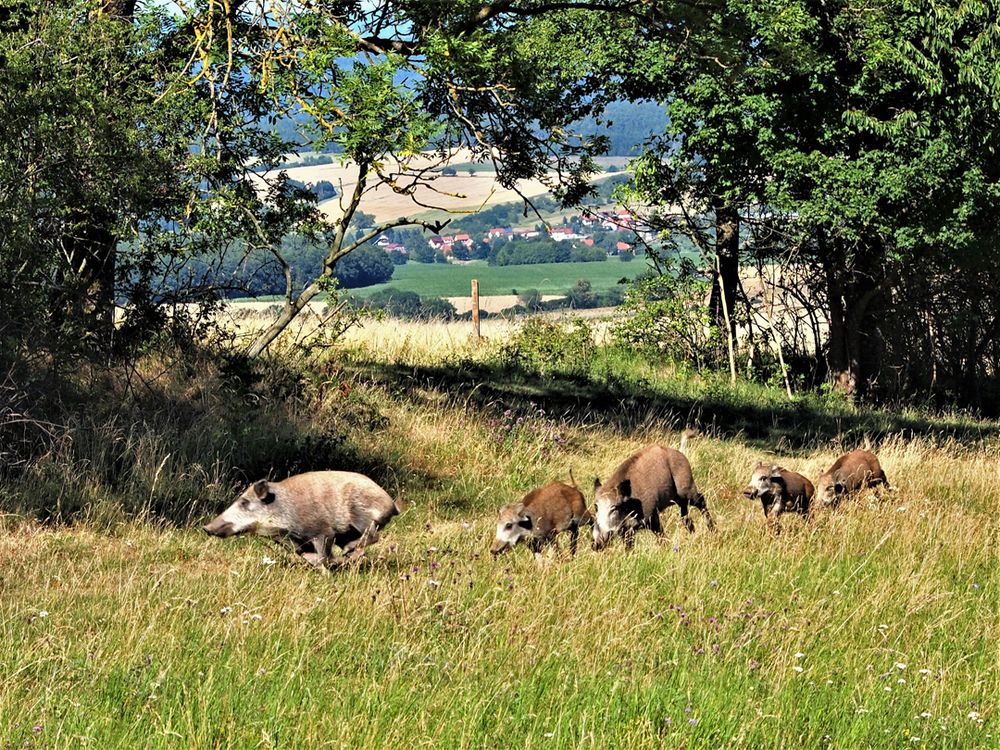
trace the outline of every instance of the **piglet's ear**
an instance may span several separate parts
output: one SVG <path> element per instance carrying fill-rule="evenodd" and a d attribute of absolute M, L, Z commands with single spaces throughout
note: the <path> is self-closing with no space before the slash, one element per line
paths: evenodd
<path fill-rule="evenodd" d="M 521 516 L 518 521 L 518 525 L 526 529 L 530 530 L 533 525 L 532 519 L 528 516 Z"/>
<path fill-rule="evenodd" d="M 602 484 L 599 478 L 600 477 L 595 477 L 594 481 L 593 488 L 595 491 L 601 488 Z"/>
<path fill-rule="evenodd" d="M 263 502 L 270 492 L 269 483 L 265 480 L 262 479 L 254 483 L 252 487 L 255 497 L 259 500 Z"/>
<path fill-rule="evenodd" d="M 846 486 L 841 483 L 835 483 L 834 488 L 835 492 L 839 494 L 843 493 L 845 491 L 845 487 Z"/>
<path fill-rule="evenodd" d="M 630 498 L 632 494 L 631 481 L 626 479 L 619 483 L 618 487 L 618 491 L 619 497 L 624 498 Z"/>

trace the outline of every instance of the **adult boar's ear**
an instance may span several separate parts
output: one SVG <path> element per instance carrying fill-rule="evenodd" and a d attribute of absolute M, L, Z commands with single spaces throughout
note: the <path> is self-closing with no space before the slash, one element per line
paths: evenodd
<path fill-rule="evenodd" d="M 777 465 L 771 465 L 769 469 L 769 478 L 772 480 L 777 481 L 781 479 L 780 467 Z"/>
<path fill-rule="evenodd" d="M 266 480 L 260 480 L 253 485 L 253 490 L 255 495 L 261 503 L 266 504 L 273 503 L 276 497 L 269 484 Z"/>
<path fill-rule="evenodd" d="M 526 515 L 524 515 L 518 518 L 518 525 L 523 528 L 528 530 L 532 529 L 533 523 L 531 517 Z"/>
<path fill-rule="evenodd" d="M 620 482 L 617 488 L 618 494 L 621 499 L 626 499 L 632 497 L 632 491 L 631 484 L 630 480 L 627 479 Z"/>

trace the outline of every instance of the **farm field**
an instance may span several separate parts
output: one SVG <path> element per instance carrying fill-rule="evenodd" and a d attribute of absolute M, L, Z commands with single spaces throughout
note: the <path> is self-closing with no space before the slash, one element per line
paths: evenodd
<path fill-rule="evenodd" d="M 536 289 L 543 294 L 563 294 L 581 279 L 590 281 L 595 291 L 605 291 L 616 286 L 621 278 L 635 278 L 647 268 L 642 258 L 626 263 L 613 258 L 602 262 L 576 263 L 555 263 L 491 267 L 484 261 L 472 261 L 466 264 L 428 264 L 411 262 L 395 268 L 392 279 L 388 283 L 351 290 L 356 296 L 367 296 L 386 287 L 416 292 L 423 296 L 439 296 L 446 297 L 469 296 L 471 280 L 478 277 L 480 284 L 480 293 L 484 295 L 511 295 L 514 288 L 521 292 L 528 289 Z"/>
<path fill-rule="evenodd" d="M 451 325 L 384 322 L 356 331 L 337 348 L 307 362 L 285 352 L 223 388 L 223 372 L 210 360 L 177 371 L 148 407 L 107 399 L 69 455 L 57 453 L 2 490 L 7 514 L 0 519 L 0 735 L 10 747 L 235 748 L 321 747 L 548 748 L 995 748 L 998 744 L 1000 570 L 996 564 L 1000 486 L 998 424 L 961 417 L 859 410 L 813 397 L 786 400 L 778 390 L 691 376 L 618 349 L 577 350 L 555 333 L 546 352 L 536 352 L 508 322 L 491 328 L 489 342 L 473 345 Z M 634 550 L 547 552 L 537 562 L 524 547 L 494 561 L 488 553 L 497 508 L 539 483 L 576 476 L 589 499 L 591 483 L 644 443 L 675 445 L 686 422 L 703 429 L 687 452 L 719 529 L 684 532 L 672 507 L 663 512 L 665 536 L 640 533 Z M 231 501 L 246 480 L 318 468 L 354 469 L 376 478 L 405 506 L 361 564 L 328 575 L 307 569 L 294 555 L 262 539 L 208 539 L 198 527 Z M 866 492 L 834 511 L 820 507 L 811 523 L 786 515 L 779 537 L 767 534 L 760 508 L 739 494 L 756 460 L 775 461 L 815 478 L 845 448 L 860 444 L 876 449 L 894 490 Z M 30 521 L 32 509 L 56 499 L 71 526 Z M 112 485 L 100 479 L 127 456 L 131 467 Z M 183 393 L 188 405 L 174 413 L 168 405 Z"/>
<path fill-rule="evenodd" d="M 441 210 L 428 210 L 415 202 L 409 195 L 397 193 L 387 186 L 381 185 L 367 193 L 360 206 L 361 210 L 374 216 L 376 221 L 394 220 L 404 215 L 420 216 L 425 219 L 454 217 L 447 212 L 470 212 L 486 207 L 508 202 L 522 202 L 522 196 L 535 197 L 549 193 L 548 187 L 541 180 L 523 180 L 518 185 L 519 192 L 498 186 L 492 166 L 474 165 L 468 162 L 468 152 L 457 152 L 451 161 L 462 170 L 452 176 L 438 175 L 433 184 L 433 190 L 426 188 L 416 190 L 413 196 L 425 206 L 432 206 Z M 353 190 L 357 182 L 356 170 L 352 166 L 335 163 L 301 166 L 290 165 L 287 169 L 290 178 L 307 183 L 315 183 L 322 180 L 329 180 L 342 195 Z M 341 211 L 337 197 L 320 203 L 321 211 L 335 218 Z M 624 167 L 629 160 L 625 157 L 603 157 L 596 160 L 602 167 Z M 437 160 L 429 157 L 413 164 L 422 168 L 437 164 Z M 607 179 L 609 172 L 595 175 L 595 180 Z M 475 170 L 473 174 L 467 173 L 470 167 Z"/>

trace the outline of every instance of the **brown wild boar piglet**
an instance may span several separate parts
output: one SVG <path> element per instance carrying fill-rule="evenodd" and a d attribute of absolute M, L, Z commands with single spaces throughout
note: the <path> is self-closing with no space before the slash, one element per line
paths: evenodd
<path fill-rule="evenodd" d="M 399 511 L 399 507 L 383 488 L 364 475 L 340 471 L 317 471 L 296 475 L 279 482 L 260 480 L 250 485 L 230 507 L 203 528 L 208 534 L 221 537 L 252 533 L 292 545 L 296 552 L 312 565 L 323 567 L 330 563 L 332 546 L 340 547 L 345 559 L 360 557 L 364 547 L 377 541 L 379 532 Z"/>
<path fill-rule="evenodd" d="M 627 546 L 631 546 L 634 531 L 645 527 L 657 534 L 663 533 L 659 512 L 671 505 L 678 505 L 684 526 L 693 533 L 694 527 L 688 515 L 689 505 L 701 510 L 709 530 L 715 527 L 703 495 L 697 489 L 688 460 L 680 451 L 658 445 L 650 445 L 635 453 L 619 465 L 604 485 L 597 478 L 594 485 L 597 510 L 593 531 L 593 545 L 595 549 L 604 549 L 615 534 L 624 537 Z"/>
<path fill-rule="evenodd" d="M 834 506 L 845 496 L 853 494 L 867 487 L 882 485 L 888 486 L 888 480 L 875 455 L 866 450 L 858 449 L 841 456 L 817 481 L 818 497 L 825 505 Z"/>
<path fill-rule="evenodd" d="M 557 481 L 531 491 L 518 503 L 509 504 L 501 508 L 496 526 L 495 538 L 490 551 L 495 556 L 512 548 L 522 541 L 526 541 L 533 553 L 538 554 L 546 543 L 558 547 L 556 536 L 562 532 L 569 532 L 571 554 L 575 554 L 580 526 L 592 523 L 592 517 L 586 506 L 585 498 L 576 486 Z"/>
<path fill-rule="evenodd" d="M 760 499 L 765 515 L 774 533 L 780 533 L 779 517 L 783 512 L 790 511 L 808 516 L 814 488 L 811 482 L 804 476 L 798 473 L 784 469 L 778 465 L 759 463 L 754 469 L 750 480 L 743 493 L 748 499 Z"/>

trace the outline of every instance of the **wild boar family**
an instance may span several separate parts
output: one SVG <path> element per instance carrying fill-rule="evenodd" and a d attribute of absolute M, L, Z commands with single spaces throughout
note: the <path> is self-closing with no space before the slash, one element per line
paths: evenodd
<path fill-rule="evenodd" d="M 581 526 L 592 526 L 592 548 L 602 550 L 617 536 L 631 547 L 635 532 L 643 528 L 662 535 L 661 511 L 675 504 L 688 531 L 695 531 L 688 509 L 699 510 L 709 531 L 715 526 L 703 494 L 698 489 L 684 451 L 689 433 L 685 433 L 679 450 L 658 445 L 644 447 L 623 461 L 603 484 L 598 478 L 594 484 L 596 512 L 592 513 L 571 475 L 572 484 L 557 481 L 530 491 L 518 502 L 501 507 L 491 551 L 495 556 L 523 542 L 536 554 L 546 545 L 558 546 L 557 536 L 568 533 L 571 553 L 575 553 Z M 264 536 L 289 546 L 311 564 L 324 569 L 362 556 L 364 548 L 378 540 L 380 531 L 401 509 L 385 490 L 365 475 L 341 471 L 316 471 L 293 476 L 278 482 L 260 480 L 250 485 L 223 513 L 203 527 L 208 534 L 222 538 L 246 533 Z M 788 510 L 808 516 L 815 489 L 806 476 L 763 462 L 755 467 L 743 495 L 760 500 L 771 530 L 779 532 L 779 517 Z M 855 450 L 840 457 L 818 480 L 818 497 L 829 507 L 861 489 L 888 483 L 876 457 L 866 450 Z M 341 557 L 332 557 L 333 547 L 341 549 Z"/>

